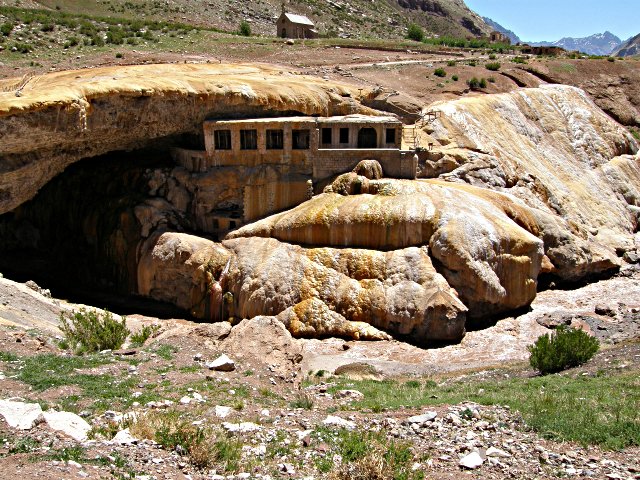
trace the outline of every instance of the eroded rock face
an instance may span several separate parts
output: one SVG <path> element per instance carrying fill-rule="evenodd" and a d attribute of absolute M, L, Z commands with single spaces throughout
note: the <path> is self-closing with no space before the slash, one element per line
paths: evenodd
<path fill-rule="evenodd" d="M 424 172 L 452 182 L 466 183 L 513 194 L 530 206 L 564 219 L 571 233 L 594 245 L 587 248 L 596 258 L 589 263 L 594 268 L 577 269 L 573 277 L 599 271 L 604 267 L 597 259 L 631 247 L 630 235 L 638 226 L 638 182 L 640 178 L 640 160 L 637 154 L 638 145 L 629 132 L 605 114 L 580 89 L 559 85 L 545 85 L 535 89 L 523 89 L 506 94 L 468 98 L 434 105 L 443 115 L 427 129 L 443 146 L 433 153 L 434 161 L 428 160 Z"/>
<path fill-rule="evenodd" d="M 336 115 L 372 112 L 349 98 L 352 92 L 346 87 L 325 82 L 315 78 L 294 75 L 272 67 L 251 65 L 166 64 L 99 68 L 51 73 L 40 77 L 26 86 L 21 97 L 6 95 L 0 99 L 0 158 L 0 214 L 9 211 L 33 197 L 40 188 L 69 165 L 79 160 L 113 151 L 138 149 L 165 141 L 170 146 L 170 137 L 181 134 L 202 132 L 202 121 L 210 117 L 262 116 L 279 112 L 298 112 L 302 114 Z"/>

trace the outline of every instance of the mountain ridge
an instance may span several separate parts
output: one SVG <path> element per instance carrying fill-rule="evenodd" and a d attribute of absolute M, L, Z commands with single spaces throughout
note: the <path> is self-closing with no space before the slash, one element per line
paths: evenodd
<path fill-rule="evenodd" d="M 512 44 L 523 43 L 519 36 L 512 31 L 503 26 L 497 22 L 488 17 L 482 17 L 485 23 L 486 23 L 497 31 L 502 33 L 506 35 L 511 39 Z"/>
<path fill-rule="evenodd" d="M 603 33 L 599 33 L 584 37 L 577 38 L 573 37 L 564 37 L 559 40 L 555 41 L 526 42 L 531 45 L 536 46 L 558 46 L 570 51 L 578 51 L 592 55 L 609 55 L 622 44 L 622 40 L 611 32 L 606 31 Z"/>
<path fill-rule="evenodd" d="M 622 43 L 612 54 L 614 56 L 618 56 L 623 57 L 640 55 L 640 33 Z"/>

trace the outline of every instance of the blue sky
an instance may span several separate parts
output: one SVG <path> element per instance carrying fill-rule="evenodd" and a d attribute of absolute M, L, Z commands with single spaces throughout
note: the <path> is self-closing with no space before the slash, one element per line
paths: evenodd
<path fill-rule="evenodd" d="M 640 0 L 465 0 L 466 4 L 479 15 L 488 17 L 516 33 L 524 41 L 554 41 L 564 37 L 583 37 L 608 30 L 624 40 L 640 33 Z"/>

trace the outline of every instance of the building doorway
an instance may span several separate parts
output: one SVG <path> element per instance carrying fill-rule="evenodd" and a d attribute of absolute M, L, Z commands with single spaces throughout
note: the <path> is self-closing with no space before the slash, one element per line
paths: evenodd
<path fill-rule="evenodd" d="M 366 127 L 360 129 L 358 135 L 358 148 L 377 148 L 377 134 L 374 128 Z"/>

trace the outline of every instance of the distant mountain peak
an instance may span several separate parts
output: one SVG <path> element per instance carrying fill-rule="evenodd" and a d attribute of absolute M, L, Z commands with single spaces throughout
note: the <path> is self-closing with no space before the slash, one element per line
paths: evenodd
<path fill-rule="evenodd" d="M 620 46 L 622 40 L 608 30 L 603 33 L 599 33 L 586 37 L 581 38 L 565 37 L 559 40 L 550 42 L 546 41 L 540 42 L 530 42 L 531 45 L 540 46 L 558 46 L 570 51 L 576 50 L 587 54 L 596 55 L 609 55 Z"/>

